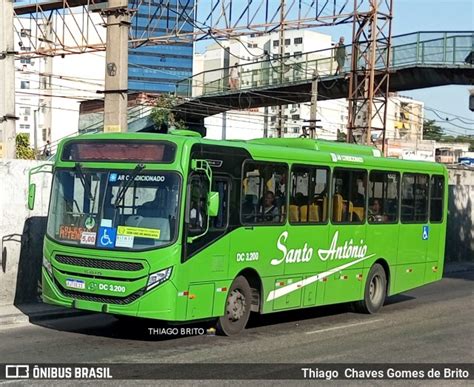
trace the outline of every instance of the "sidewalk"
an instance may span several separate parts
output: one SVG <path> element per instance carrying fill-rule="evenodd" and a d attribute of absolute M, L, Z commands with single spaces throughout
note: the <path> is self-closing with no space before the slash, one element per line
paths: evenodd
<path fill-rule="evenodd" d="M 42 320 L 59 318 L 82 315 L 86 314 L 89 312 L 75 309 L 70 309 L 42 303 L 36 303 L 32 304 L 22 304 L 17 307 L 12 305 L 0 305 L 0 327 L 11 324 L 15 324 L 27 322 L 42 321 Z"/>

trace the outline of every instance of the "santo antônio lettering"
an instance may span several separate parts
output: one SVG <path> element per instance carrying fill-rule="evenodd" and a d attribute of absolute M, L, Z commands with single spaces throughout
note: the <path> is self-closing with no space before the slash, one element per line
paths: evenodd
<path fill-rule="evenodd" d="M 331 260 L 364 258 L 366 256 L 368 247 L 362 239 L 358 245 L 354 243 L 353 238 L 346 242 L 345 240 L 343 245 L 339 245 L 339 233 L 337 230 L 334 235 L 329 249 L 318 249 L 318 256 L 323 261 Z M 287 244 L 289 237 L 289 233 L 285 231 L 280 234 L 280 235 L 277 241 L 277 249 L 281 252 L 282 256 L 271 260 L 271 265 L 278 265 L 283 262 L 290 263 L 296 263 L 309 262 L 313 255 L 313 249 L 305 242 L 303 247 L 297 248 L 287 248 Z"/>

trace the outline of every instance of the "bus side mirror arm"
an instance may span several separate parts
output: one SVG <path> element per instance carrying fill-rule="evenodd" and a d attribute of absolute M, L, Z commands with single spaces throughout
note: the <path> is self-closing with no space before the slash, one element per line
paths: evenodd
<path fill-rule="evenodd" d="M 30 169 L 28 175 L 28 197 L 27 201 L 29 210 L 33 210 L 35 205 L 36 185 L 37 184 L 32 183 L 32 176 L 36 174 L 45 173 L 52 173 L 53 171 L 53 165 L 48 163 L 49 164 L 43 164 L 39 166 Z"/>

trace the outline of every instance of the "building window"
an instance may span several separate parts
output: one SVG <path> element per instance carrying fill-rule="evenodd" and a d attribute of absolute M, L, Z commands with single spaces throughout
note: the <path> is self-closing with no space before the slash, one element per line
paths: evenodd
<path fill-rule="evenodd" d="M 302 44 L 303 39 L 302 37 L 298 37 L 294 39 L 294 44 Z"/>
<path fill-rule="evenodd" d="M 278 40 L 274 40 L 273 43 L 273 47 L 279 47 L 279 41 Z"/>
<path fill-rule="evenodd" d="M 24 58 L 24 57 L 20 59 L 20 63 L 23 64 L 30 64 L 31 62 L 31 58 Z"/>
<path fill-rule="evenodd" d="M 30 125 L 24 124 L 20 124 L 19 126 L 20 130 L 28 130 L 30 129 Z"/>
<path fill-rule="evenodd" d="M 21 89 L 29 89 L 30 87 L 30 81 L 21 81 L 20 86 Z"/>
<path fill-rule="evenodd" d="M 291 116 L 292 120 L 298 120 L 300 119 L 300 115 L 298 114 L 294 114 Z"/>
<path fill-rule="evenodd" d="M 299 127 L 293 127 L 292 129 L 293 133 L 298 133 L 299 131 Z"/>
<path fill-rule="evenodd" d="M 285 45 L 288 46 L 291 44 L 291 39 L 285 39 Z"/>
<path fill-rule="evenodd" d="M 42 131 L 42 140 L 45 141 L 49 140 L 51 136 L 51 129 L 49 128 L 43 128 Z"/>
<path fill-rule="evenodd" d="M 21 29 L 20 34 L 21 37 L 27 37 L 31 36 L 31 29 Z"/>
<path fill-rule="evenodd" d="M 302 53 L 301 51 L 297 51 L 294 53 L 294 57 L 296 58 L 300 58 L 302 57 Z"/>

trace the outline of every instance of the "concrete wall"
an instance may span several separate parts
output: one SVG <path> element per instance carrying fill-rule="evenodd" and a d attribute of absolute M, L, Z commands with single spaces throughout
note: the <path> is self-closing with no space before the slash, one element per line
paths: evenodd
<path fill-rule="evenodd" d="M 29 169 L 42 163 L 37 161 L 17 160 L 5 160 L 0 162 L 0 243 L 1 259 L 0 282 L 0 306 L 36 301 L 38 297 L 38 282 L 40 278 L 40 273 L 42 257 L 42 241 L 45 231 L 46 219 L 50 190 L 51 175 L 47 174 L 35 175 L 33 181 L 37 184 L 36 195 L 36 208 L 30 212 L 27 207 L 28 175 Z"/>
<path fill-rule="evenodd" d="M 474 169 L 459 166 L 449 167 L 449 205 L 448 225 L 446 247 L 446 260 L 455 262 L 464 261 L 474 262 Z"/>

